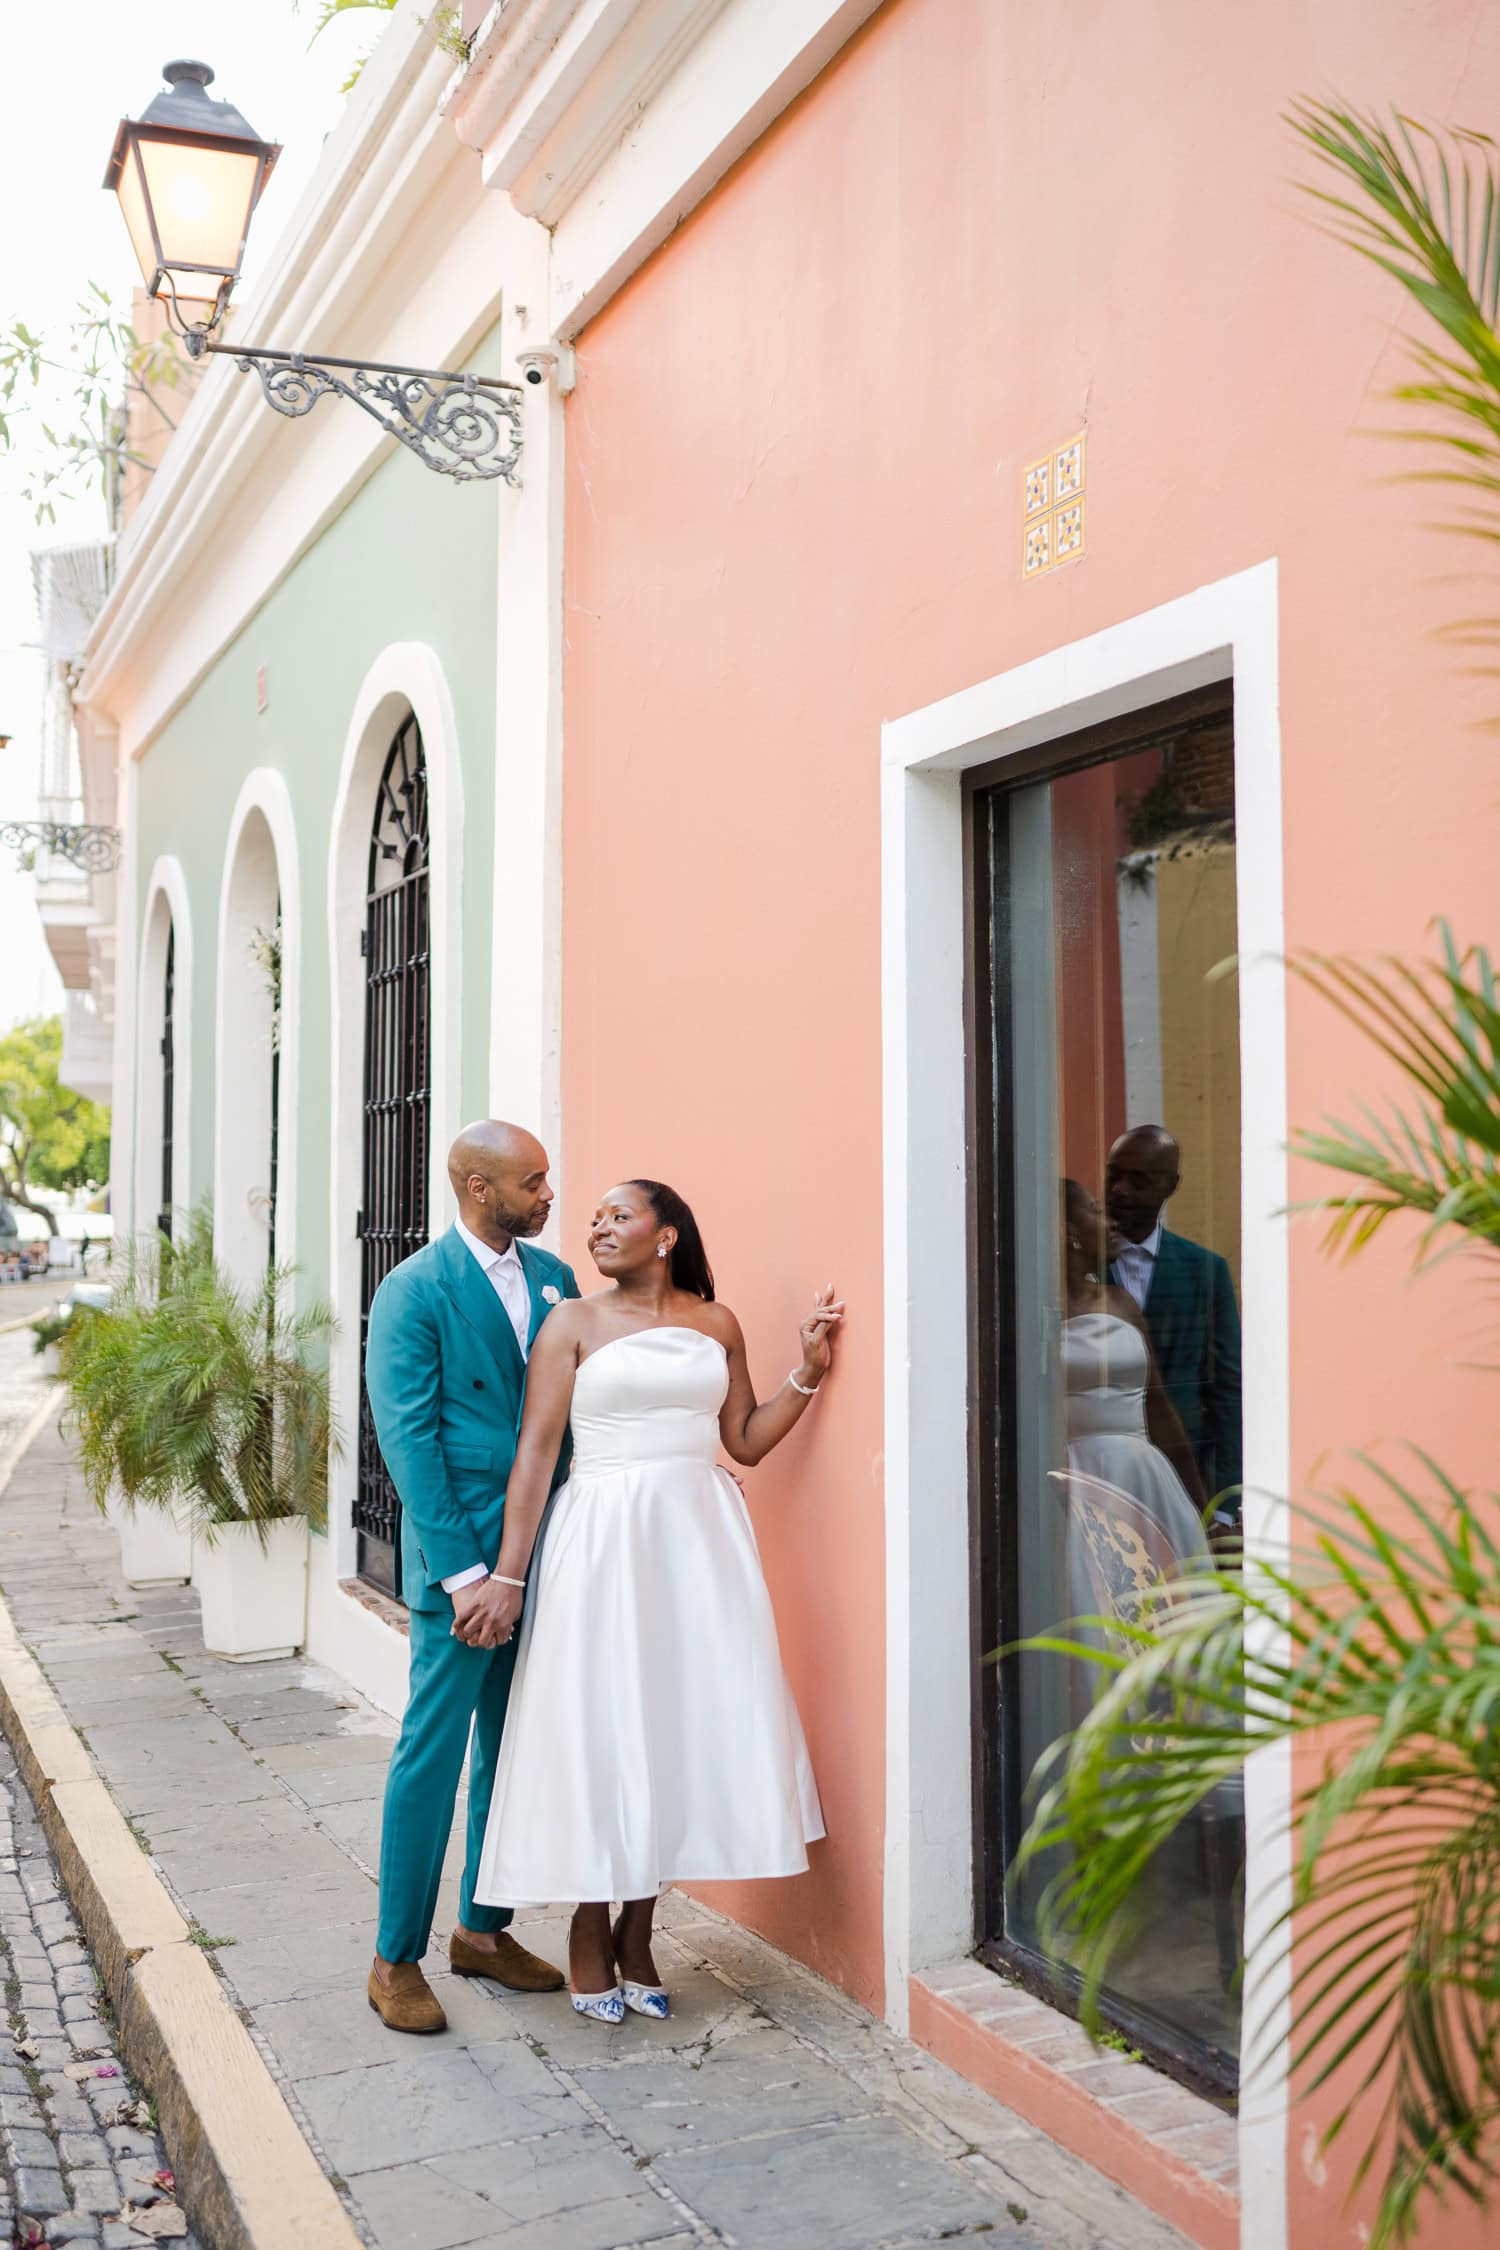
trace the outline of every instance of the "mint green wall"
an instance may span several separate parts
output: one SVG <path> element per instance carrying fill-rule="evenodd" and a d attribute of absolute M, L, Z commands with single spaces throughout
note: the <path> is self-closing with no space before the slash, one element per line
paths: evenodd
<path fill-rule="evenodd" d="M 455 485 L 403 451 L 382 466 L 247 626 L 141 760 L 133 853 L 141 884 L 159 855 L 176 854 L 188 886 L 193 934 L 191 1180 L 193 1199 L 212 1191 L 214 1159 L 215 1011 L 219 898 L 231 816 L 245 775 L 262 765 L 279 768 L 286 777 L 296 819 L 302 911 L 301 990 L 285 999 L 300 1010 L 300 1092 L 296 1118 L 282 1117 L 281 1132 L 297 1134 L 297 1246 L 303 1296 L 327 1291 L 330 1009 L 327 934 L 327 854 L 335 791 L 350 718 L 361 682 L 382 649 L 396 641 L 425 641 L 447 672 L 460 741 L 464 791 L 462 1111 L 477 1116 L 487 1109 L 494 775 L 497 498 L 494 484 Z M 256 673 L 265 664 L 268 708 L 256 713 Z M 319 413 L 354 412 L 346 403 L 326 402 Z"/>

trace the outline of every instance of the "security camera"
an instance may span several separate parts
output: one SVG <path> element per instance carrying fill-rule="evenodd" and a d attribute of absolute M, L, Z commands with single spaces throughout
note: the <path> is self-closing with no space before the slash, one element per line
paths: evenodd
<path fill-rule="evenodd" d="M 542 387 L 550 377 L 555 377 L 559 391 L 565 395 L 572 391 L 576 378 L 575 358 L 572 346 L 565 344 L 554 344 L 527 349 L 516 353 L 517 363 L 524 380 L 531 387 Z"/>

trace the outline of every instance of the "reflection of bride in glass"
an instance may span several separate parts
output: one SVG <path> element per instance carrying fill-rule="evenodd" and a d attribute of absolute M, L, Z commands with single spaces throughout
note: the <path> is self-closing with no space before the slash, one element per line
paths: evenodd
<path fill-rule="evenodd" d="M 1112 1596 L 1106 1614 L 1135 1606 L 1119 1597 L 1144 1592 L 1143 1578 L 1172 1578 L 1210 1558 L 1201 1515 L 1206 1502 L 1193 1450 L 1161 1379 L 1143 1317 L 1128 1292 L 1108 1284 L 1109 1234 L 1108 1221 L 1089 1192 L 1071 1178 L 1062 1182 L 1065 1315 L 1062 1331 L 1069 1497 L 1069 1572 L 1075 1604 L 1081 1610 L 1098 1610 L 1103 1592 Z"/>

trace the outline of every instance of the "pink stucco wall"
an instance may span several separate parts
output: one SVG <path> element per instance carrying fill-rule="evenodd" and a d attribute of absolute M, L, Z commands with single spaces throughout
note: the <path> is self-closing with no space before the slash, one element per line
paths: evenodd
<path fill-rule="evenodd" d="M 1500 109 L 1500 13 L 1476 0 L 1273 0 L 1247 11 L 1169 0 L 1116 10 L 1064 0 L 893 0 L 585 335 L 567 422 L 564 1173 L 571 1254 L 597 1188 L 636 1170 L 669 1177 L 697 1204 L 726 1296 L 742 1314 L 759 1376 L 780 1379 L 811 1286 L 835 1278 L 852 1307 L 836 1380 L 794 1439 L 752 1481 L 752 1505 L 829 1812 L 830 1840 L 807 1879 L 733 1897 L 734 1910 L 873 2005 L 882 1995 L 883 1708 L 879 732 L 882 721 L 1247 565 L 1279 559 L 1287 915 L 1293 945 L 1417 950 L 1440 910 L 1470 939 L 1489 934 L 1500 788 L 1493 744 L 1472 723 L 1494 700 L 1432 636 L 1475 602 L 1466 550 L 1420 529 L 1432 497 L 1381 483 L 1393 459 L 1367 436 L 1400 369 L 1396 292 L 1318 231 L 1289 181 L 1304 166 L 1281 113 L 1304 90 L 1486 127 Z M 1321 1261 L 1310 1228 L 1293 1234 L 1290 1339 L 1295 1474 L 1305 1480 L 1328 1450 L 1402 1434 L 1431 1443 L 1461 1474 L 1480 1471 L 1494 1418 L 1494 1383 L 1461 1368 L 1492 1305 L 1460 1266 L 1413 1284 L 1393 1250 L 1352 1278 Z M 1089 441 L 1087 558 L 1029 585 L 1020 578 L 1022 464 L 1086 425 Z M 1302 993 L 1290 995 L 1291 1119 L 1309 1123 L 1378 1083 L 1369 1053 Z M 1300 2115 L 1292 2137 L 1296 2243 L 1353 2244 L 1342 2157 L 1317 2158 Z"/>

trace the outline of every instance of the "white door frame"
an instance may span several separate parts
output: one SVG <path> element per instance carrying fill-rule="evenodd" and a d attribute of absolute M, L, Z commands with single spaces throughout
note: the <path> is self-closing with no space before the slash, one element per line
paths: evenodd
<path fill-rule="evenodd" d="M 1277 567 L 1271 560 L 1074 642 L 887 724 L 882 731 L 882 916 L 886 1422 L 887 1756 L 885 1927 L 887 2016 L 905 2029 L 911 1976 L 973 1949 L 968 1313 L 965 1061 L 963 773 L 1226 677 L 1234 681 L 1242 1082 L 1242 1265 L 1245 1385 L 1254 1410 L 1245 1430 L 1246 1540 L 1284 1554 L 1285 1518 L 1268 1496 L 1286 1494 L 1289 1478 L 1288 1264 L 1285 1220 L 1287 1111 Z M 1266 1752 L 1247 1775 L 1249 1927 L 1263 1927 L 1289 1894 L 1289 1760 Z M 1273 2250 L 1286 2242 L 1286 2092 L 1266 2082 L 1240 2133 L 1246 2241 Z M 1256 2005 L 1271 2025 L 1285 2024 L 1287 1995 L 1260 1987 Z"/>

